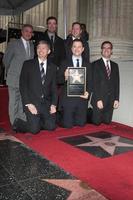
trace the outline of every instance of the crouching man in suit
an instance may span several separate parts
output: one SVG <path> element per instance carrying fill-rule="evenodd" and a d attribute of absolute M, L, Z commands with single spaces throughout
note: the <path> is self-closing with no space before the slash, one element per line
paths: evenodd
<path fill-rule="evenodd" d="M 62 121 L 61 125 L 65 128 L 71 128 L 74 126 L 83 126 L 86 124 L 87 120 L 87 115 L 88 99 L 90 95 L 91 91 L 91 78 L 92 76 L 90 63 L 83 58 L 82 54 L 84 50 L 84 48 L 83 43 L 81 39 L 76 39 L 74 40 L 73 40 L 71 49 L 72 53 L 72 55 L 68 58 L 62 62 L 62 64 L 58 73 L 58 82 L 62 84 L 64 84 L 62 89 L 59 101 L 59 108 L 61 111 L 63 116 L 62 117 Z M 68 72 L 68 68 L 69 66 L 81 68 L 79 67 L 85 67 L 86 69 L 86 90 L 84 94 L 78 97 L 71 97 L 67 95 L 67 90 Z"/>
<path fill-rule="evenodd" d="M 34 134 L 38 133 L 41 129 L 49 130 L 53 130 L 56 128 L 55 119 L 56 108 L 57 100 L 56 79 L 56 66 L 48 61 L 47 57 L 50 52 L 50 48 L 49 44 L 45 41 L 40 41 L 37 46 L 37 58 L 27 61 L 24 62 L 21 73 L 20 78 L 20 91 L 22 99 L 23 107 L 27 118 L 27 122 L 26 123 L 23 121 L 19 119 L 16 120 L 14 126 L 16 127 L 17 131 L 24 132 L 30 132 Z"/>
<path fill-rule="evenodd" d="M 113 110 L 118 108 L 119 106 L 119 71 L 118 64 L 110 60 L 111 58 L 112 51 L 113 47 L 112 43 L 109 41 L 104 41 L 101 46 L 101 50 L 102 58 L 99 58 L 101 59 L 95 61 L 92 65 L 93 69 L 93 94 L 92 98 L 93 112 L 93 123 L 97 125 L 101 124 L 102 123 L 108 124 L 112 121 Z"/>

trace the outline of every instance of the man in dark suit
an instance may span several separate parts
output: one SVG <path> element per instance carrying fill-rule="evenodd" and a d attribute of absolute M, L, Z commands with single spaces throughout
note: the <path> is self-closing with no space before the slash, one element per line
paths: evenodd
<path fill-rule="evenodd" d="M 46 22 L 47 24 L 47 30 L 40 36 L 40 40 L 44 40 L 48 41 L 48 42 L 50 45 L 50 49 L 51 51 L 48 57 L 48 59 L 58 66 L 59 67 L 61 63 L 62 60 L 64 60 L 66 53 L 65 55 L 65 51 L 64 40 L 57 35 L 57 21 L 56 17 L 52 16 L 48 17 Z"/>
<path fill-rule="evenodd" d="M 66 40 L 65 41 L 66 56 L 69 58 L 72 54 L 71 48 L 72 46 L 72 41 L 76 39 L 81 39 L 84 46 L 84 50 L 82 54 L 83 58 L 87 61 L 89 62 L 90 58 L 89 44 L 88 43 L 84 37 L 82 37 L 82 33 L 81 24 L 78 22 L 74 22 L 72 25 L 72 29 L 70 34 L 68 35 Z"/>
<path fill-rule="evenodd" d="M 74 125 L 81 126 L 85 125 L 87 118 L 87 112 L 88 102 L 88 98 L 91 92 L 91 68 L 89 62 L 88 62 L 83 58 L 82 53 L 84 50 L 84 48 L 82 40 L 78 39 L 74 39 L 72 43 L 72 55 L 68 58 L 62 62 L 59 72 L 58 76 L 58 80 L 60 84 L 64 84 L 63 88 L 62 89 L 59 101 L 59 109 L 62 113 L 62 126 L 66 128 L 70 128 L 74 126 Z M 67 85 L 68 75 L 68 71 L 67 67 L 72 67 L 86 67 L 86 91 L 83 96 L 82 94 L 80 97 L 73 97 L 67 96 Z"/>
<path fill-rule="evenodd" d="M 27 118 L 27 122 L 25 124 L 22 120 L 18 119 L 16 120 L 15 124 L 17 131 L 26 132 L 30 132 L 34 134 L 38 133 L 41 129 L 53 130 L 56 128 L 55 121 L 56 106 L 57 102 L 56 80 L 56 66 L 48 61 L 47 57 L 50 52 L 50 48 L 49 44 L 45 41 L 40 41 L 38 45 L 37 46 L 37 52 L 38 58 L 37 58 L 27 61 L 24 62 L 20 77 L 20 91 L 22 99 L 23 107 Z"/>
<path fill-rule="evenodd" d="M 119 73 L 118 64 L 110 60 L 112 52 L 113 46 L 111 42 L 109 41 L 104 41 L 101 46 L 101 50 L 102 58 L 96 61 L 92 64 L 93 72 L 93 94 L 92 98 L 93 112 L 93 123 L 97 125 L 104 123 L 108 124 L 111 122 L 114 109 L 118 108 L 119 104 Z"/>
<path fill-rule="evenodd" d="M 26 117 L 23 111 L 21 98 L 19 88 L 19 80 L 22 67 L 25 60 L 32 59 L 34 56 L 34 47 L 32 41 L 30 40 L 32 36 L 33 31 L 33 27 L 29 24 L 24 24 L 26 25 L 23 25 L 21 33 L 22 33 L 22 35 L 20 39 L 17 39 L 9 43 L 6 50 L 4 55 L 3 62 L 4 63 L 7 75 L 7 79 L 6 82 L 8 86 L 9 98 L 9 115 L 12 126 L 16 118 L 19 118 L 23 120 L 26 120 Z"/>

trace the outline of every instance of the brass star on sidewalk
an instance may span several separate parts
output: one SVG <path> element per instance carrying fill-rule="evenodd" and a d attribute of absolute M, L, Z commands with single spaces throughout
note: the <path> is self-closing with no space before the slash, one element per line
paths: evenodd
<path fill-rule="evenodd" d="M 15 137 L 6 133 L 1 133 L 0 136 L 0 140 L 8 140 L 6 139 L 13 141 L 15 141 L 21 143 L 23 142 L 21 141 Z"/>
<path fill-rule="evenodd" d="M 133 147 L 133 144 L 126 143 L 122 142 L 119 141 L 120 137 L 121 136 L 111 136 L 113 137 L 103 139 L 95 137 L 89 136 L 84 136 L 87 138 L 91 140 L 91 142 L 89 142 L 77 145 L 75 146 L 84 146 L 88 147 L 86 146 L 90 147 L 91 146 L 100 147 L 110 154 L 111 155 L 113 155 L 115 151 L 115 148 L 118 147 Z"/>
<path fill-rule="evenodd" d="M 90 188 L 86 183 L 82 182 L 79 180 L 74 180 L 58 179 L 42 179 L 42 180 L 57 186 L 65 189 L 69 191 L 71 191 L 71 193 L 67 199 L 68 200 L 88 200 L 86 199 L 92 200 L 97 199 L 102 200 L 106 200 L 106 198 L 105 198 L 100 194 L 93 189 Z"/>

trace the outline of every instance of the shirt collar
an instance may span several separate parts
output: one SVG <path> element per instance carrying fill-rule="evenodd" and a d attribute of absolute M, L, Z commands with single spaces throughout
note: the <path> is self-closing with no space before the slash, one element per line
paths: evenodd
<path fill-rule="evenodd" d="M 47 62 L 47 59 L 45 60 L 44 61 L 39 58 L 38 57 L 39 65 L 42 63 L 44 63 L 45 66 Z"/>

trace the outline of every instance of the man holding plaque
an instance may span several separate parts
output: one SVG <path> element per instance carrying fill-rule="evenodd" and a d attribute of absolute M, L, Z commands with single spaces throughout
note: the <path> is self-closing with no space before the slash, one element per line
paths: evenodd
<path fill-rule="evenodd" d="M 89 62 L 88 62 L 83 58 L 82 54 L 84 50 L 84 48 L 83 43 L 81 39 L 77 39 L 73 40 L 71 49 L 72 51 L 72 55 L 68 58 L 62 62 L 59 72 L 58 76 L 58 80 L 60 84 L 64 84 L 61 93 L 59 101 L 59 107 L 62 113 L 62 126 L 66 128 L 71 128 L 76 125 L 79 126 L 84 126 L 86 122 L 87 118 L 87 113 L 88 99 L 91 92 L 91 68 Z"/>

